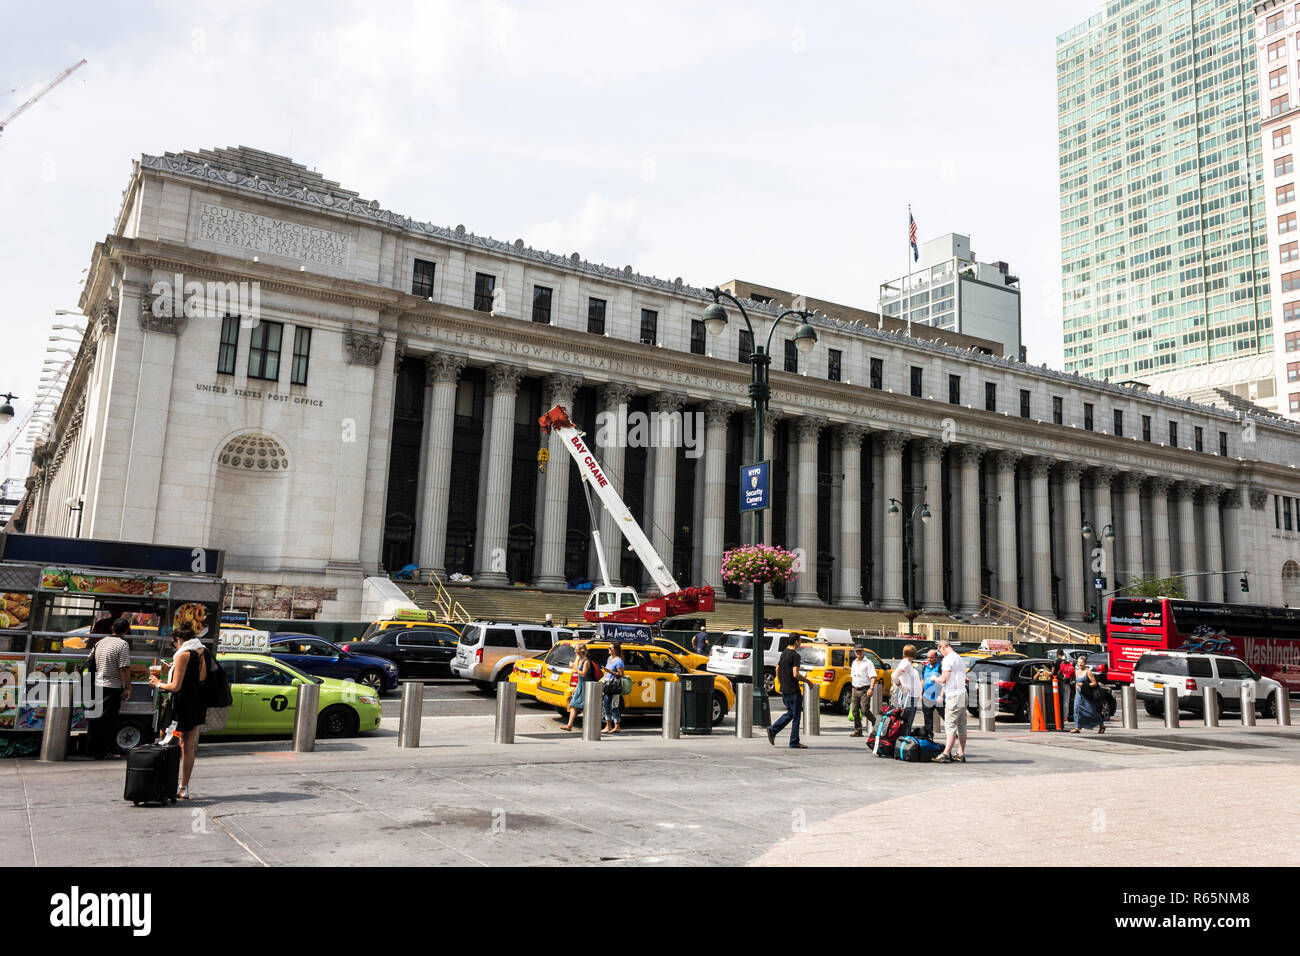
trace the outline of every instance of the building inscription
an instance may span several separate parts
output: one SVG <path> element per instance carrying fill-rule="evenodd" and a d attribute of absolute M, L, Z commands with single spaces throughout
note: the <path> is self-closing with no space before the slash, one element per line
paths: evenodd
<path fill-rule="evenodd" d="M 196 391 L 225 395 L 229 394 L 239 398 L 258 400 L 274 403 L 320 408 L 324 406 L 323 400 L 296 395 L 289 395 L 281 393 L 207 383 L 195 383 Z"/>
<path fill-rule="evenodd" d="M 203 201 L 200 205 L 197 233 L 199 239 L 323 265 L 345 267 L 349 265 L 351 249 L 350 237 L 343 233 L 226 207 Z"/>

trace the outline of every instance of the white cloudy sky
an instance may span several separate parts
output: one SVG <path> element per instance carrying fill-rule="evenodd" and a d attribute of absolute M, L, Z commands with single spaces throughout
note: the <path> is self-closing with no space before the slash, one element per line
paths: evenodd
<path fill-rule="evenodd" d="M 1022 278 L 1024 335 L 1033 362 L 1061 360 L 1054 37 L 1100 9 L 1100 0 L 932 0 L 926 3 L 452 2 L 102 2 L 7 5 L 0 34 L 0 115 L 6 115 L 62 69 L 84 57 L 90 62 L 0 134 L 0 392 L 17 391 L 19 414 L 34 391 L 55 308 L 74 308 L 92 247 L 110 229 L 133 158 L 142 153 L 243 144 L 285 154 L 404 214 L 612 264 L 699 284 L 742 278 L 874 310 L 878 285 L 904 268 L 907 204 L 912 203 L 922 240 L 951 231 L 969 233 L 982 260 L 1005 259 Z M 26 467 L 5 460 L 0 476 Z M 0 427 L 3 450 L 12 426 Z"/>

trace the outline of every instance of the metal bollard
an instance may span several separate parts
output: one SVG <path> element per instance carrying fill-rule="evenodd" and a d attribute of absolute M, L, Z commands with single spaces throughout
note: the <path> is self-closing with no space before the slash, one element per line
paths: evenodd
<path fill-rule="evenodd" d="M 877 679 L 872 688 L 871 699 L 871 712 L 874 719 L 879 717 L 883 702 L 883 686 L 881 679 Z"/>
<path fill-rule="evenodd" d="M 1274 692 L 1278 699 L 1277 702 L 1276 718 L 1278 726 L 1291 726 L 1291 717 L 1289 691 L 1285 686 L 1276 688 Z"/>
<path fill-rule="evenodd" d="M 320 685 L 312 681 L 298 685 L 297 705 L 295 715 L 292 750 L 295 752 L 313 752 L 315 747 L 320 694 Z"/>
<path fill-rule="evenodd" d="M 681 733 L 682 703 L 682 688 L 680 683 L 673 681 L 665 681 L 663 685 L 664 698 L 662 712 L 662 726 L 661 731 L 663 739 L 668 740 L 680 739 Z"/>
<path fill-rule="evenodd" d="M 419 681 L 403 681 L 402 686 L 399 720 L 398 746 L 418 748 L 420 743 L 424 683 Z"/>
<path fill-rule="evenodd" d="M 583 727 L 583 740 L 595 742 L 600 740 L 602 724 L 602 691 L 601 682 L 593 681 L 586 681 L 582 723 Z"/>
<path fill-rule="evenodd" d="M 983 679 L 978 683 L 978 701 L 979 729 L 983 732 L 996 732 L 996 719 L 999 708 L 995 685 L 991 680 Z"/>
<path fill-rule="evenodd" d="M 1255 704 L 1255 689 L 1253 683 L 1244 679 L 1241 683 L 1239 702 L 1241 722 L 1242 726 L 1254 727 L 1256 725 Z"/>
<path fill-rule="evenodd" d="M 820 736 L 820 697 L 813 692 L 811 688 L 805 688 L 802 699 L 803 707 L 801 735 Z"/>
<path fill-rule="evenodd" d="M 43 762 L 54 762 L 66 760 L 69 747 L 73 696 L 73 681 L 52 679 L 45 683 L 47 701 L 45 712 L 45 725 L 41 740 L 39 760 Z"/>
<path fill-rule="evenodd" d="M 1214 687 L 1206 686 L 1202 691 L 1203 722 L 1205 727 L 1219 727 L 1219 695 Z"/>
<path fill-rule="evenodd" d="M 1178 687 L 1166 685 L 1163 692 L 1164 700 L 1164 727 L 1176 729 L 1180 727 L 1178 697 Z"/>
<path fill-rule="evenodd" d="M 1047 724 L 1047 685 L 1042 682 L 1032 682 L 1029 686 L 1030 731 L 1051 729 Z M 1044 727 L 1038 728 L 1034 726 L 1034 719 L 1036 711 L 1044 721 Z"/>
<path fill-rule="evenodd" d="M 736 728 L 735 732 L 738 739 L 750 739 L 753 735 L 753 707 L 754 699 L 749 685 L 742 684 L 736 695 L 736 705 L 735 712 Z"/>
<path fill-rule="evenodd" d="M 1137 698 L 1135 686 L 1130 683 L 1123 686 L 1121 690 L 1122 704 L 1122 729 L 1137 730 Z"/>
<path fill-rule="evenodd" d="M 497 684 L 496 714 L 494 737 L 494 742 L 500 744 L 514 744 L 517 704 L 517 685 L 507 680 Z"/>

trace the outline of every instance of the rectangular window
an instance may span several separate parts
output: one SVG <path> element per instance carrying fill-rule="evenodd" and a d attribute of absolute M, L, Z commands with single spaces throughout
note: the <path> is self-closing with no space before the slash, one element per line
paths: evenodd
<path fill-rule="evenodd" d="M 877 358 L 870 358 L 870 388 L 878 390 L 883 390 L 883 359 Z"/>
<path fill-rule="evenodd" d="M 743 363 L 749 363 L 753 353 L 753 337 L 751 332 L 747 329 L 740 329 L 739 335 L 738 360 Z"/>
<path fill-rule="evenodd" d="M 412 289 L 412 294 L 427 299 L 433 297 L 435 270 L 435 263 L 417 258 L 414 262 Z"/>
<path fill-rule="evenodd" d="M 1289 410 L 1293 413 L 1300 413 L 1300 393 L 1291 393 L 1289 396 Z"/>
<path fill-rule="evenodd" d="M 1178 427 L 1177 422 L 1171 421 L 1169 423 L 1169 445 L 1172 447 L 1178 447 Z"/>
<path fill-rule="evenodd" d="M 657 321 L 658 315 L 656 310 L 641 309 L 641 323 L 640 340 L 642 344 L 653 345 L 657 344 Z"/>
<path fill-rule="evenodd" d="M 1288 497 L 1283 497 L 1283 530 L 1292 531 L 1292 499 Z"/>
<path fill-rule="evenodd" d="M 308 370 L 312 329 L 308 327 L 295 327 L 292 363 L 291 368 L 291 384 L 305 386 L 308 382 Z"/>
<path fill-rule="evenodd" d="M 912 366 L 910 370 L 910 394 L 914 397 L 921 397 L 923 384 L 923 369 L 920 367 Z"/>
<path fill-rule="evenodd" d="M 1226 432 L 1222 431 L 1218 432 L 1219 442 L 1219 454 L 1224 457 L 1227 457 L 1228 453 L 1228 437 Z"/>
<path fill-rule="evenodd" d="M 691 321 L 691 329 L 690 352 L 694 354 L 702 355 L 706 354 L 706 329 L 703 320 L 696 319 Z"/>
<path fill-rule="evenodd" d="M 786 339 L 784 343 L 784 370 L 788 372 L 798 373 L 798 351 L 794 341 L 790 339 Z"/>
<path fill-rule="evenodd" d="M 1281 528 L 1281 511 L 1280 496 L 1274 495 L 1275 517 L 1275 526 L 1279 531 Z"/>
<path fill-rule="evenodd" d="M 491 312 L 494 304 L 495 276 L 482 273 L 476 273 L 475 279 L 474 302 L 473 306 L 474 310 L 484 312 Z"/>
<path fill-rule="evenodd" d="M 1300 362 L 1287 363 L 1287 379 L 1288 383 L 1293 383 L 1300 382 Z"/>
<path fill-rule="evenodd" d="M 1090 431 L 1094 430 L 1094 405 L 1091 403 L 1084 403 L 1083 407 L 1084 413 L 1084 428 Z"/>
<path fill-rule="evenodd" d="M 1300 260 L 1300 242 L 1294 242 L 1284 243 L 1279 249 L 1279 259 L 1281 263 L 1286 263 Z"/>
<path fill-rule="evenodd" d="M 1293 202 L 1295 198 L 1295 187 L 1293 183 L 1288 183 L 1276 188 L 1276 203 L 1280 205 Z"/>
<path fill-rule="evenodd" d="M 1278 217 L 1278 230 L 1279 234 L 1286 234 L 1296 231 L 1296 213 L 1291 212 L 1282 215 Z"/>
<path fill-rule="evenodd" d="M 1285 38 L 1269 44 L 1267 48 L 1267 55 L 1270 62 L 1278 59 L 1285 55 L 1286 49 L 1286 41 Z"/>
<path fill-rule="evenodd" d="M 1063 425 L 1063 398 L 1059 396 L 1053 396 L 1052 401 L 1053 413 L 1053 423 L 1059 425 Z"/>
<path fill-rule="evenodd" d="M 1287 154 L 1283 156 L 1275 159 L 1275 175 L 1279 177 L 1292 174 L 1294 167 L 1292 154 Z"/>
<path fill-rule="evenodd" d="M 842 369 L 842 351 L 830 348 L 828 355 L 828 380 L 837 382 L 841 381 Z"/>
<path fill-rule="evenodd" d="M 1117 437 L 1123 437 L 1123 411 L 1120 409 L 1113 409 L 1113 434 Z"/>
<path fill-rule="evenodd" d="M 1292 291 L 1300 289 L 1300 270 L 1282 274 L 1281 280 L 1282 290 L 1286 292 Z"/>
<path fill-rule="evenodd" d="M 961 401 L 960 395 L 961 389 L 961 379 L 959 375 L 949 374 L 948 379 L 949 403 L 955 405 L 960 405 Z"/>
<path fill-rule="evenodd" d="M 1278 129 L 1273 132 L 1272 142 L 1274 148 L 1281 148 L 1291 143 L 1291 129 L 1289 125 Z"/>
<path fill-rule="evenodd" d="M 1284 303 L 1283 308 L 1283 312 L 1284 322 L 1290 322 L 1300 318 L 1300 303 L 1293 302 L 1291 303 Z"/>
<path fill-rule="evenodd" d="M 1199 426 L 1194 426 L 1194 449 L 1198 452 L 1203 452 L 1203 428 Z"/>
<path fill-rule="evenodd" d="M 1030 416 L 1030 394 L 1029 390 L 1021 389 L 1019 393 L 1020 417 L 1028 419 Z"/>
<path fill-rule="evenodd" d="M 1290 353 L 1300 351 L 1300 332 L 1287 332 L 1285 335 L 1285 352 Z"/>
<path fill-rule="evenodd" d="M 535 284 L 533 291 L 532 310 L 532 322 L 540 324 L 551 324 L 553 289 Z"/>
<path fill-rule="evenodd" d="M 1142 441 L 1151 442 L 1151 417 L 1148 415 L 1142 415 Z"/>
<path fill-rule="evenodd" d="M 234 374 L 236 367 L 240 317 L 227 315 L 223 319 L 219 351 L 218 366 L 218 374 Z"/>
<path fill-rule="evenodd" d="M 1265 22 L 1265 35 L 1269 34 L 1283 28 L 1286 22 L 1286 15 L 1284 11 L 1268 16 Z"/>
<path fill-rule="evenodd" d="M 1289 97 L 1289 93 L 1270 99 L 1270 116 L 1275 117 L 1290 110 Z"/>
<path fill-rule="evenodd" d="M 283 327 L 281 323 L 261 321 L 250 331 L 250 348 L 248 370 L 248 377 L 253 378 L 277 381 Z"/>
<path fill-rule="evenodd" d="M 1269 72 L 1269 89 L 1272 90 L 1278 89 L 1286 85 L 1287 77 L 1287 69 L 1285 67 Z"/>
<path fill-rule="evenodd" d="M 606 301 L 598 298 L 589 298 L 588 315 L 588 333 L 603 335 L 606 329 Z"/>
<path fill-rule="evenodd" d="M 996 394 L 997 390 L 996 383 L 990 382 L 986 382 L 985 387 L 985 407 L 987 411 L 994 412 L 997 410 L 996 405 Z"/>

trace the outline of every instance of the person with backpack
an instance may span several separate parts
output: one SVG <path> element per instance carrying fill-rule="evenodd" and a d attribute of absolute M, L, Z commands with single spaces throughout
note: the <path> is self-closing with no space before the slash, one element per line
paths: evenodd
<path fill-rule="evenodd" d="M 603 733 L 618 733 L 621 726 L 621 709 L 625 666 L 621 654 L 621 644 L 612 641 L 605 666 L 605 676 L 603 686 L 602 709 L 604 720 Z"/>
<path fill-rule="evenodd" d="M 156 689 L 173 694 L 173 714 L 180 737 L 182 756 L 181 779 L 177 799 L 189 799 L 188 787 L 195 760 L 199 733 L 206 717 L 207 704 L 208 652 L 191 627 L 183 625 L 174 629 L 171 637 L 175 652 L 167 683 L 163 683 L 159 677 L 151 675 L 148 682 Z"/>
<path fill-rule="evenodd" d="M 916 710 L 922 698 L 923 688 L 922 679 L 915 665 L 917 648 L 910 644 L 904 647 L 903 655 L 892 672 L 892 680 L 891 703 L 901 716 L 903 736 L 911 736 Z"/>
<path fill-rule="evenodd" d="M 777 673 L 777 690 L 781 693 L 785 711 L 767 730 L 768 742 L 774 746 L 776 735 L 788 725 L 791 729 L 789 748 L 794 749 L 807 749 L 807 745 L 801 743 L 799 735 L 803 704 L 802 684 L 810 683 L 800 674 L 801 658 L 799 651 L 801 640 L 800 635 L 791 635 L 778 660 Z"/>
<path fill-rule="evenodd" d="M 97 716 L 89 721 L 89 755 L 95 759 L 105 759 L 108 755 L 121 704 L 130 700 L 131 692 L 129 643 L 124 639 L 131 629 L 127 617 L 118 617 L 112 624 L 112 635 L 101 638 L 94 644 L 87 657 L 87 668 L 93 670 L 95 690 L 100 702 Z"/>

